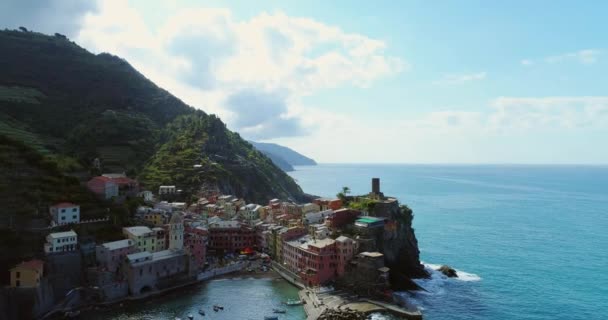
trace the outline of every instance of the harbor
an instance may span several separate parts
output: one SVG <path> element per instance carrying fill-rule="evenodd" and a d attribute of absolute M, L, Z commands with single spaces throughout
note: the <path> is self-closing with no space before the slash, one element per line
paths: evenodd
<path fill-rule="evenodd" d="M 190 314 L 195 319 L 213 319 L 217 320 L 240 319 L 263 319 L 267 317 L 276 317 L 281 320 L 298 320 L 305 319 L 306 315 L 302 306 L 286 306 L 284 302 L 298 298 L 298 289 L 269 271 L 264 277 L 258 275 L 250 276 L 245 274 L 227 276 L 182 289 L 157 297 L 148 300 L 135 302 L 126 302 L 119 308 L 112 308 L 92 310 L 81 313 L 81 319 L 112 319 L 116 320 L 133 319 L 187 319 Z M 285 313 L 274 313 L 275 309 L 279 311 L 284 309 Z M 217 308 L 214 312 L 214 306 L 220 306 L 224 309 Z M 200 314 L 199 311 L 203 311 L 205 315 Z"/>

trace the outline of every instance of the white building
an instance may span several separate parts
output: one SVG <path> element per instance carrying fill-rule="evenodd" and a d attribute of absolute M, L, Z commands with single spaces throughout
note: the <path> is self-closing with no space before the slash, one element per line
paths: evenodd
<path fill-rule="evenodd" d="M 159 186 L 159 195 L 171 194 L 175 194 L 177 192 L 176 187 L 177 186 L 172 185 L 170 186 Z"/>
<path fill-rule="evenodd" d="M 320 207 L 318 204 L 312 203 L 308 203 L 301 205 L 302 214 L 305 214 L 313 212 L 318 212 L 320 211 Z"/>
<path fill-rule="evenodd" d="M 312 212 L 305 214 L 303 219 L 303 223 L 307 225 L 314 224 L 323 223 L 327 217 L 331 216 L 334 214 L 333 210 L 329 209 L 324 211 L 318 212 Z"/>
<path fill-rule="evenodd" d="M 69 230 L 71 231 L 52 233 L 46 236 L 46 242 L 44 245 L 44 250 L 46 254 L 51 254 L 64 252 L 75 251 L 77 248 L 77 234 L 73 230 Z"/>
<path fill-rule="evenodd" d="M 249 222 L 260 219 L 260 210 L 261 206 L 256 204 L 248 204 L 240 209 L 239 213 L 241 217 Z"/>
<path fill-rule="evenodd" d="M 152 192 L 147 190 L 143 191 L 142 191 L 138 194 L 139 196 L 140 197 L 144 199 L 144 201 L 148 201 L 149 202 L 154 201 L 154 196 Z"/>
<path fill-rule="evenodd" d="M 57 204 L 50 207 L 50 213 L 55 224 L 60 225 L 68 224 L 73 223 L 80 223 L 80 207 L 75 204 L 66 202 L 62 202 Z"/>

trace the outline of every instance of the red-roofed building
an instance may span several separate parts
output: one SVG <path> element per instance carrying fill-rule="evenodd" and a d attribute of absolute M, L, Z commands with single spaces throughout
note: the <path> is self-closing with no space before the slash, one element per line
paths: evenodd
<path fill-rule="evenodd" d="M 106 177 L 102 176 L 98 176 L 93 178 L 87 182 L 87 186 L 89 190 L 90 190 L 94 193 L 101 198 L 106 199 L 110 199 L 114 197 L 118 197 L 119 193 L 118 185 L 111 180 L 113 179 Z"/>
<path fill-rule="evenodd" d="M 346 208 L 341 208 L 343 209 L 335 210 L 333 215 L 326 218 L 326 223 L 328 227 L 333 228 L 341 228 L 349 224 L 353 224 L 357 218 L 361 213 L 360 211 Z"/>
<path fill-rule="evenodd" d="M 129 178 L 122 174 L 104 174 L 104 175 L 92 178 L 87 184 L 87 187 L 93 192 L 103 199 L 110 199 L 114 197 L 136 196 L 139 191 L 139 185 L 137 181 Z"/>
<path fill-rule="evenodd" d="M 330 209 L 333 210 L 337 210 L 341 208 L 342 208 L 342 202 L 339 198 L 331 199 L 324 198 L 321 198 L 313 200 L 313 203 L 318 204 L 320 208 L 322 211 Z"/>
<path fill-rule="evenodd" d="M 38 259 L 34 259 L 19 264 L 10 270 L 10 286 L 14 288 L 21 287 L 30 288 L 34 287 L 38 287 L 43 276 L 44 262 Z"/>

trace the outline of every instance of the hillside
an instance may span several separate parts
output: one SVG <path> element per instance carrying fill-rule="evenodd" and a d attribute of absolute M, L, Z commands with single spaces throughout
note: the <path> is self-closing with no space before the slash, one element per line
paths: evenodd
<path fill-rule="evenodd" d="M 293 166 L 281 157 L 272 153 L 263 151 L 260 151 L 273 161 L 272 162 L 284 171 L 287 172 L 294 171 L 294 170 Z"/>
<path fill-rule="evenodd" d="M 273 197 L 303 199 L 303 193 L 293 180 L 238 135 L 229 131 L 219 119 L 187 105 L 146 78 L 121 58 L 105 53 L 95 55 L 78 46 L 62 35 L 47 36 L 39 33 L 4 30 L 0 32 L 0 125 L 0 134 L 22 142 L 39 152 L 62 160 L 61 169 L 82 177 L 87 175 L 95 158 L 100 158 L 105 172 L 126 172 L 141 179 L 144 186 L 152 190 L 160 183 L 175 184 L 187 193 L 196 193 L 200 184 L 223 191 L 231 191 L 249 201 L 264 202 Z M 189 175 L 195 161 L 213 161 L 213 169 L 193 177 Z M 185 119 L 195 119 L 210 126 L 191 128 Z M 206 133 L 189 136 L 189 129 L 202 129 Z"/>
<path fill-rule="evenodd" d="M 292 166 L 309 165 L 314 165 L 318 164 L 314 160 L 303 155 L 287 147 L 272 143 L 266 143 L 256 142 L 250 141 L 257 149 L 268 155 L 272 158 L 275 157 L 279 158 L 283 160 Z"/>

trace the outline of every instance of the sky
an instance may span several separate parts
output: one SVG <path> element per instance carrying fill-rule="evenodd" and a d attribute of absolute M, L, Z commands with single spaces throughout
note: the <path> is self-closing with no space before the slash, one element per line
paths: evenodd
<path fill-rule="evenodd" d="M 228 127 L 250 140 L 273 142 L 288 146 L 323 163 L 516 163 L 547 164 L 608 164 L 608 50 L 607 2 L 603 1 L 313 1 L 110 1 L 10 1 L 0 2 L 0 26 L 10 28 L 23 27 L 45 33 L 62 32 L 92 53 L 108 52 L 124 58 L 147 77 L 192 106 L 220 116 Z"/>

